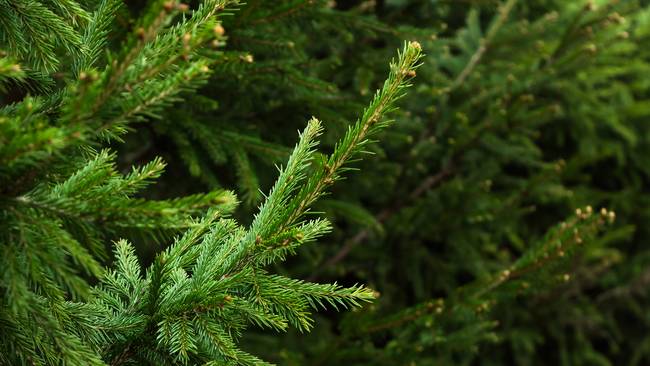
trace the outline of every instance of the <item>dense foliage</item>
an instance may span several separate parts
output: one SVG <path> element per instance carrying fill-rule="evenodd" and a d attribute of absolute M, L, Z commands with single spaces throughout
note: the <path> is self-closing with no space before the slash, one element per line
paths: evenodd
<path fill-rule="evenodd" d="M 650 170 L 644 160 L 650 152 L 650 51 L 650 4 L 640 0 L 516 0 L 240 1 L 232 0 L 170 1 L 0 0 L 0 364 L 113 365 L 131 364 L 434 365 L 641 365 L 650 363 L 649 303 L 650 253 L 645 244 L 650 238 Z"/>

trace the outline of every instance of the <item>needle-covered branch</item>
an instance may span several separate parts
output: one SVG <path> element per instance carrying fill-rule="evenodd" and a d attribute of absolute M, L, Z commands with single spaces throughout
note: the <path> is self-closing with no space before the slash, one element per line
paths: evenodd
<path fill-rule="evenodd" d="M 313 327 L 312 311 L 330 307 L 335 309 L 357 307 L 375 297 L 374 291 L 362 286 L 343 287 L 336 284 L 318 284 L 301 281 L 270 273 L 263 267 L 284 258 L 302 244 L 312 241 L 330 230 L 326 220 L 299 221 L 304 211 L 336 179 L 345 163 L 366 146 L 368 136 L 387 124 L 380 121 L 407 85 L 406 80 L 412 76 L 420 55 L 419 44 L 407 44 L 392 67 L 389 78 L 360 119 L 344 136 L 329 160 L 331 169 L 319 164 L 313 166 L 317 139 L 322 130 L 319 120 L 312 119 L 300 136 L 300 140 L 249 228 L 240 227 L 234 220 L 221 218 L 213 212 L 196 224 L 166 250 L 158 255 L 144 277 L 131 245 L 124 241 L 116 243 L 117 267 L 105 275 L 96 290 L 97 297 L 94 303 L 103 314 L 101 326 L 95 325 L 100 331 L 92 339 L 120 339 L 119 342 L 103 342 L 94 346 L 104 350 L 103 358 L 124 361 L 141 359 L 136 352 L 123 353 L 126 349 L 168 356 L 180 364 L 222 360 L 241 365 L 258 364 L 260 360 L 240 350 L 235 343 L 242 331 L 251 324 L 277 330 L 285 330 L 289 325 L 305 332 Z M 131 174 L 135 179 L 151 169 L 146 167 Z M 321 172 L 322 182 L 314 181 L 313 169 Z M 121 330 L 126 327 L 131 330 L 126 337 Z M 84 181 L 80 175 L 71 181 Z"/>
<path fill-rule="evenodd" d="M 317 161 L 314 155 L 315 139 L 321 132 L 320 122 L 314 117 L 309 123 L 288 162 L 287 167 L 281 170 L 280 176 L 255 218 L 248 234 L 236 248 L 229 248 L 232 254 L 228 258 L 228 266 L 234 268 L 249 260 L 264 261 L 268 254 L 261 254 L 276 251 L 281 256 L 283 252 L 293 248 L 291 243 L 300 242 L 305 233 L 296 232 L 291 236 L 279 241 L 273 239 L 281 236 L 286 231 L 292 229 L 313 203 L 324 193 L 325 189 L 336 181 L 345 170 L 345 164 L 359 154 L 369 142 L 369 137 L 388 125 L 389 120 L 383 120 L 384 116 L 393 110 L 395 101 L 403 96 L 404 90 L 410 86 L 409 81 L 415 74 L 415 70 L 421 57 L 421 47 L 417 42 L 406 43 L 396 61 L 391 62 L 389 75 L 382 88 L 378 91 L 360 119 L 348 129 L 345 135 L 336 146 L 334 152 L 322 161 Z M 275 241 L 277 245 L 268 245 Z"/>

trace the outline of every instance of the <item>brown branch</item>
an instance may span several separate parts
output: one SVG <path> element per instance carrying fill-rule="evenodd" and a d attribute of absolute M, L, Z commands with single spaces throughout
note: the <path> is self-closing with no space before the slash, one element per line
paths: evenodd
<path fill-rule="evenodd" d="M 438 186 L 452 175 L 455 170 L 455 164 L 452 160 L 439 171 L 437 173 L 427 177 L 421 183 L 414 191 L 412 191 L 407 202 L 398 202 L 394 205 L 381 211 L 374 219 L 381 224 L 385 222 L 389 219 L 408 203 L 415 200 L 430 190 Z M 335 265 L 345 259 L 352 249 L 366 240 L 370 233 L 370 229 L 367 228 L 362 230 L 344 244 L 341 248 L 335 255 L 331 257 L 310 276 L 307 280 L 312 282 L 318 278 L 318 274 L 325 269 Z"/>
<path fill-rule="evenodd" d="M 131 354 L 130 345 L 129 345 L 124 348 L 122 352 L 113 359 L 110 364 L 112 366 L 117 366 L 122 364 L 127 361 Z"/>
<path fill-rule="evenodd" d="M 489 29 L 485 37 L 480 40 L 480 44 L 475 53 L 471 56 L 469 61 L 461 72 L 448 88 L 448 92 L 453 90 L 462 85 L 467 78 L 479 63 L 487 50 L 493 39 L 507 19 L 510 12 L 516 3 L 516 0 L 508 0 L 508 2 L 499 8 L 499 15 L 498 17 Z"/>
<path fill-rule="evenodd" d="M 647 267 L 632 281 L 628 284 L 623 286 L 613 288 L 599 295 L 596 299 L 596 303 L 602 303 L 612 299 L 629 297 L 643 293 L 647 289 L 650 284 L 650 267 Z"/>

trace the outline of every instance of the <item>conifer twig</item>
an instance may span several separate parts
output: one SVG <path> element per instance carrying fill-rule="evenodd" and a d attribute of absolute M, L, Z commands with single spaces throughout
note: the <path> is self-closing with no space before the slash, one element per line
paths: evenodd
<path fill-rule="evenodd" d="M 454 90 L 464 83 L 467 78 L 474 70 L 479 63 L 494 38 L 507 19 L 511 11 L 516 4 L 517 0 L 509 0 L 499 8 L 499 14 L 490 27 L 485 37 L 481 39 L 480 44 L 475 53 L 471 56 L 469 61 L 450 85 L 444 90 L 448 93 Z M 331 257 L 321 266 L 316 269 L 308 279 L 315 280 L 320 272 L 324 269 L 335 265 L 347 257 L 347 256 L 354 247 L 366 240 L 371 230 L 366 228 L 362 230 L 344 244 L 335 255 Z M 408 196 L 408 201 L 413 201 L 429 190 L 448 178 L 456 167 L 453 161 L 446 165 L 436 173 L 425 178 Z M 390 208 L 382 210 L 374 219 L 381 224 L 387 220 L 403 207 L 406 202 L 398 202 Z M 428 137 L 427 133 L 420 139 Z"/>
<path fill-rule="evenodd" d="M 362 117 L 354 126 L 350 127 L 345 136 L 336 147 L 334 152 L 322 166 L 319 172 L 311 176 L 309 182 L 305 185 L 303 190 L 298 196 L 297 209 L 286 221 L 289 226 L 321 195 L 324 189 L 335 181 L 339 179 L 339 171 L 352 156 L 360 152 L 368 141 L 367 137 L 383 126 L 380 120 L 382 116 L 391 110 L 393 103 L 402 96 L 402 90 L 409 85 L 405 82 L 415 75 L 415 70 L 418 66 L 418 62 L 421 57 L 421 46 L 416 42 L 411 42 L 406 46 L 400 56 L 397 64 L 391 64 L 391 72 L 382 89 L 378 91 L 370 105 L 364 112 Z"/>
<path fill-rule="evenodd" d="M 295 184 L 304 173 L 306 166 L 300 167 L 301 155 L 310 156 L 310 150 L 315 146 L 311 140 L 320 134 L 320 122 L 312 118 L 300 142 L 293 154 L 251 226 L 251 231 L 240 248 L 230 248 L 232 258 L 229 262 L 235 267 L 230 269 L 240 268 L 245 265 L 257 248 L 264 248 L 277 233 L 282 233 L 296 224 L 314 202 L 324 194 L 325 189 L 341 178 L 340 174 L 346 170 L 344 166 L 356 155 L 362 152 L 368 142 L 368 137 L 387 125 L 388 121 L 382 121 L 382 117 L 392 110 L 394 102 L 403 95 L 403 90 L 409 86 L 408 80 L 415 76 L 415 70 L 421 57 L 421 45 L 414 41 L 405 45 L 396 62 L 391 62 L 391 70 L 381 90 L 378 90 L 370 104 L 356 123 L 350 127 L 331 155 L 315 165 L 309 176 L 294 197 L 288 198 L 288 193 L 297 188 Z M 271 225 L 268 220 L 277 219 L 277 215 L 281 218 L 272 232 L 263 232 L 259 229 Z M 273 212 L 280 209 L 286 213 Z"/>

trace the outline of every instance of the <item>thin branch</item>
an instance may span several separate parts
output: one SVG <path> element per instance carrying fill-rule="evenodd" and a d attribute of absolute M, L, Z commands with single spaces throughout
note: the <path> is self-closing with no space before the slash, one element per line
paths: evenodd
<path fill-rule="evenodd" d="M 467 78 L 474 70 L 481 60 L 485 53 L 488 49 L 493 39 L 508 18 L 509 14 L 518 0 L 508 0 L 504 5 L 499 8 L 499 15 L 488 31 L 485 37 L 480 41 L 480 45 L 461 72 L 447 89 L 447 93 L 454 90 L 464 83 Z"/>
<path fill-rule="evenodd" d="M 455 163 L 451 161 L 436 173 L 424 179 L 418 187 L 412 191 L 407 202 L 398 202 L 394 205 L 381 211 L 374 219 L 381 225 L 388 220 L 408 203 L 415 200 L 427 192 L 436 187 L 452 176 L 455 170 Z M 314 272 L 306 281 L 315 281 L 320 273 L 325 269 L 333 266 L 345 259 L 352 249 L 366 240 L 370 233 L 370 229 L 368 228 L 362 230 L 344 244 L 338 252 L 327 260 L 323 265 L 318 267 Z"/>

